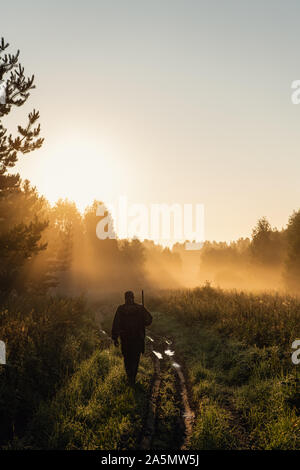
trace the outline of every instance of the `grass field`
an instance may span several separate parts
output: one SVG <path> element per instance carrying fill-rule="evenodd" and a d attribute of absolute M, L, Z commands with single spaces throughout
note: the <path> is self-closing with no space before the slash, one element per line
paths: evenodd
<path fill-rule="evenodd" d="M 0 425 L 1 449 L 139 449 L 144 433 L 153 381 L 153 343 L 163 355 L 160 365 L 160 385 L 155 414 L 155 429 L 151 438 L 151 449 L 179 449 L 185 440 L 184 411 L 180 382 L 171 361 L 178 362 L 185 377 L 191 407 L 195 414 L 189 440 L 189 449 L 300 449 L 300 405 L 299 380 L 296 375 L 296 366 L 291 363 L 291 344 L 300 334 L 300 302 L 296 298 L 274 294 L 252 294 L 224 291 L 206 286 L 191 290 L 173 290 L 161 292 L 148 299 L 147 306 L 153 314 L 153 322 L 148 332 L 156 341 L 146 341 L 146 354 L 142 357 L 135 390 L 127 385 L 120 349 L 113 346 L 108 335 L 100 332 L 103 327 L 109 334 L 115 308 L 115 302 L 89 306 L 81 299 L 55 298 L 15 301 L 2 311 L 0 318 L 3 337 L 8 345 L 8 367 L 1 367 L 0 403 L 2 419 Z M 175 355 L 171 358 L 165 355 L 166 339 L 171 341 Z"/>
<path fill-rule="evenodd" d="M 150 390 L 151 366 L 149 358 L 142 359 L 139 376 L 139 384 L 134 390 L 127 385 L 123 369 L 123 362 L 119 352 L 112 347 L 108 347 L 104 350 L 95 352 L 90 359 L 82 363 L 79 369 L 68 383 L 59 392 L 50 404 L 42 405 L 36 415 L 29 433 L 33 445 L 39 448 L 60 449 L 76 449 L 93 450 L 116 449 L 120 450 L 137 448 L 142 429 L 143 419 L 146 412 L 148 395 Z"/>
<path fill-rule="evenodd" d="M 16 439 L 11 442 L 8 448 L 51 449 L 84 450 L 135 449 L 138 445 L 142 431 L 143 419 L 146 413 L 151 381 L 151 360 L 147 357 L 142 359 L 139 374 L 139 384 L 134 390 L 128 386 L 123 369 L 123 362 L 119 351 L 105 344 L 104 349 L 95 351 L 90 358 L 82 362 L 77 370 L 69 380 L 50 401 L 41 402 L 38 407 L 23 439 Z"/>
<path fill-rule="evenodd" d="M 195 290 L 168 291 L 153 299 L 152 305 L 158 312 L 154 314 L 153 329 L 174 339 L 176 352 L 182 363 L 190 384 L 191 399 L 196 413 L 196 419 L 190 448 L 199 449 L 300 449 L 299 382 L 296 377 L 296 367 L 291 362 L 291 344 L 296 337 L 300 322 L 300 304 L 296 299 L 269 294 L 255 295 L 217 290 L 206 286 Z"/>

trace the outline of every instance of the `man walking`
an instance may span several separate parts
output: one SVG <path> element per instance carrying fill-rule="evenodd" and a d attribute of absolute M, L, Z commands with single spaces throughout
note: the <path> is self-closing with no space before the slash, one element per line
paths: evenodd
<path fill-rule="evenodd" d="M 145 345 L 145 327 L 150 325 L 152 322 L 152 315 L 147 311 L 143 305 L 136 304 L 134 301 L 134 295 L 132 291 L 127 291 L 125 294 L 125 304 L 118 306 L 114 319 L 112 329 L 112 336 L 115 346 L 119 346 L 119 336 L 121 340 L 121 348 L 124 359 L 124 363 L 126 372 L 130 385 L 134 385 L 138 368 L 141 353 L 144 353 Z"/>

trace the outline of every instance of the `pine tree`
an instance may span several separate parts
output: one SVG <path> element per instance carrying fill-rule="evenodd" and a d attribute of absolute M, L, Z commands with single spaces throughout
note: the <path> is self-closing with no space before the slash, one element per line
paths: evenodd
<path fill-rule="evenodd" d="M 7 129 L 3 124 L 3 120 L 14 108 L 24 105 L 30 96 L 30 92 L 34 87 L 34 75 L 26 77 L 22 66 L 19 61 L 19 51 L 15 54 L 5 53 L 9 46 L 2 37 L 0 44 L 0 82 L 1 86 L 0 107 L 0 291 L 2 297 L 7 295 L 16 285 L 16 278 L 23 265 L 37 253 L 47 247 L 40 242 L 42 233 L 48 223 L 38 218 L 39 211 L 33 210 L 41 202 L 34 188 L 30 188 L 29 181 L 23 184 L 19 174 L 11 174 L 10 172 L 18 160 L 19 155 L 26 154 L 40 148 L 44 139 L 40 138 L 40 126 L 37 122 L 39 118 L 39 112 L 34 110 L 28 115 L 28 121 L 26 127 L 18 126 L 16 135 L 9 134 Z M 24 214 L 24 207 L 28 208 Z"/>

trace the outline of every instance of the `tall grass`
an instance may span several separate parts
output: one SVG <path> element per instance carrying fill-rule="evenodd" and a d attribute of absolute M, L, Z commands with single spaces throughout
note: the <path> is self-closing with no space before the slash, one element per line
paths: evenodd
<path fill-rule="evenodd" d="M 208 285 L 193 289 L 171 290 L 165 291 L 151 300 L 153 308 L 170 313 L 181 319 L 186 324 L 193 324 L 196 320 L 212 325 L 222 333 L 244 340 L 248 344 L 255 344 L 260 347 L 274 345 L 285 347 L 290 346 L 292 342 L 300 333 L 299 329 L 300 321 L 300 299 L 287 295 L 283 295 L 268 293 L 258 294 L 214 289 Z"/>
<path fill-rule="evenodd" d="M 42 400 L 49 400 L 76 369 L 81 361 L 90 356 L 99 343 L 99 337 L 93 315 L 86 306 L 83 299 L 40 297 L 33 298 L 23 297 L 18 297 L 9 301 L 0 311 L 0 324 L 1 338 L 7 345 L 7 366 L 0 366 L 0 447 L 13 439 L 23 436 L 34 412 Z"/>
<path fill-rule="evenodd" d="M 87 360 L 82 362 L 78 370 L 63 388 L 56 395 L 50 403 L 42 403 L 33 420 L 27 434 L 25 441 L 27 446 L 35 448 L 50 449 L 81 449 L 88 450 L 135 449 L 138 445 L 146 412 L 148 395 L 150 391 L 151 368 L 151 360 L 147 357 L 143 357 L 141 363 L 137 379 L 138 383 L 135 389 L 128 386 L 125 376 L 122 357 L 113 346 L 102 351 L 97 351 Z"/>
<path fill-rule="evenodd" d="M 174 338 L 176 352 L 180 354 L 180 360 L 184 366 L 190 383 L 190 393 L 197 414 L 191 444 L 193 449 L 300 449 L 299 382 L 296 376 L 296 366 L 291 363 L 291 345 L 296 336 L 300 337 L 300 301 L 293 297 L 268 294 L 259 295 L 224 291 L 206 285 L 202 288 L 162 292 L 152 300 L 152 308 L 158 311 L 154 317 L 153 327 L 158 331 Z"/>

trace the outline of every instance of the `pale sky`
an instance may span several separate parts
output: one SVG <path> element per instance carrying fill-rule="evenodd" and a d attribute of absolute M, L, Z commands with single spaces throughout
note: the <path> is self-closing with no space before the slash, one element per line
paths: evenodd
<path fill-rule="evenodd" d="M 205 207 L 205 235 L 207 239 L 230 240 L 249 235 L 258 218 L 267 215 L 272 225 L 282 228 L 293 210 L 300 207 L 300 162 L 299 153 L 300 105 L 291 104 L 291 82 L 300 78 L 299 46 L 300 40 L 300 1 L 186 0 L 89 0 L 83 1 L 59 0 L 16 0 L 1 5 L 2 35 L 11 45 L 11 52 L 20 49 L 22 62 L 28 74 L 35 74 L 37 87 L 26 106 L 17 110 L 9 123 L 25 123 L 26 112 L 34 107 L 40 110 L 42 131 L 46 141 L 42 149 L 21 159 L 18 168 L 22 176 L 28 178 L 52 203 L 61 196 L 73 199 L 82 208 L 95 198 L 110 202 L 125 194 L 131 203 L 203 203 Z"/>

